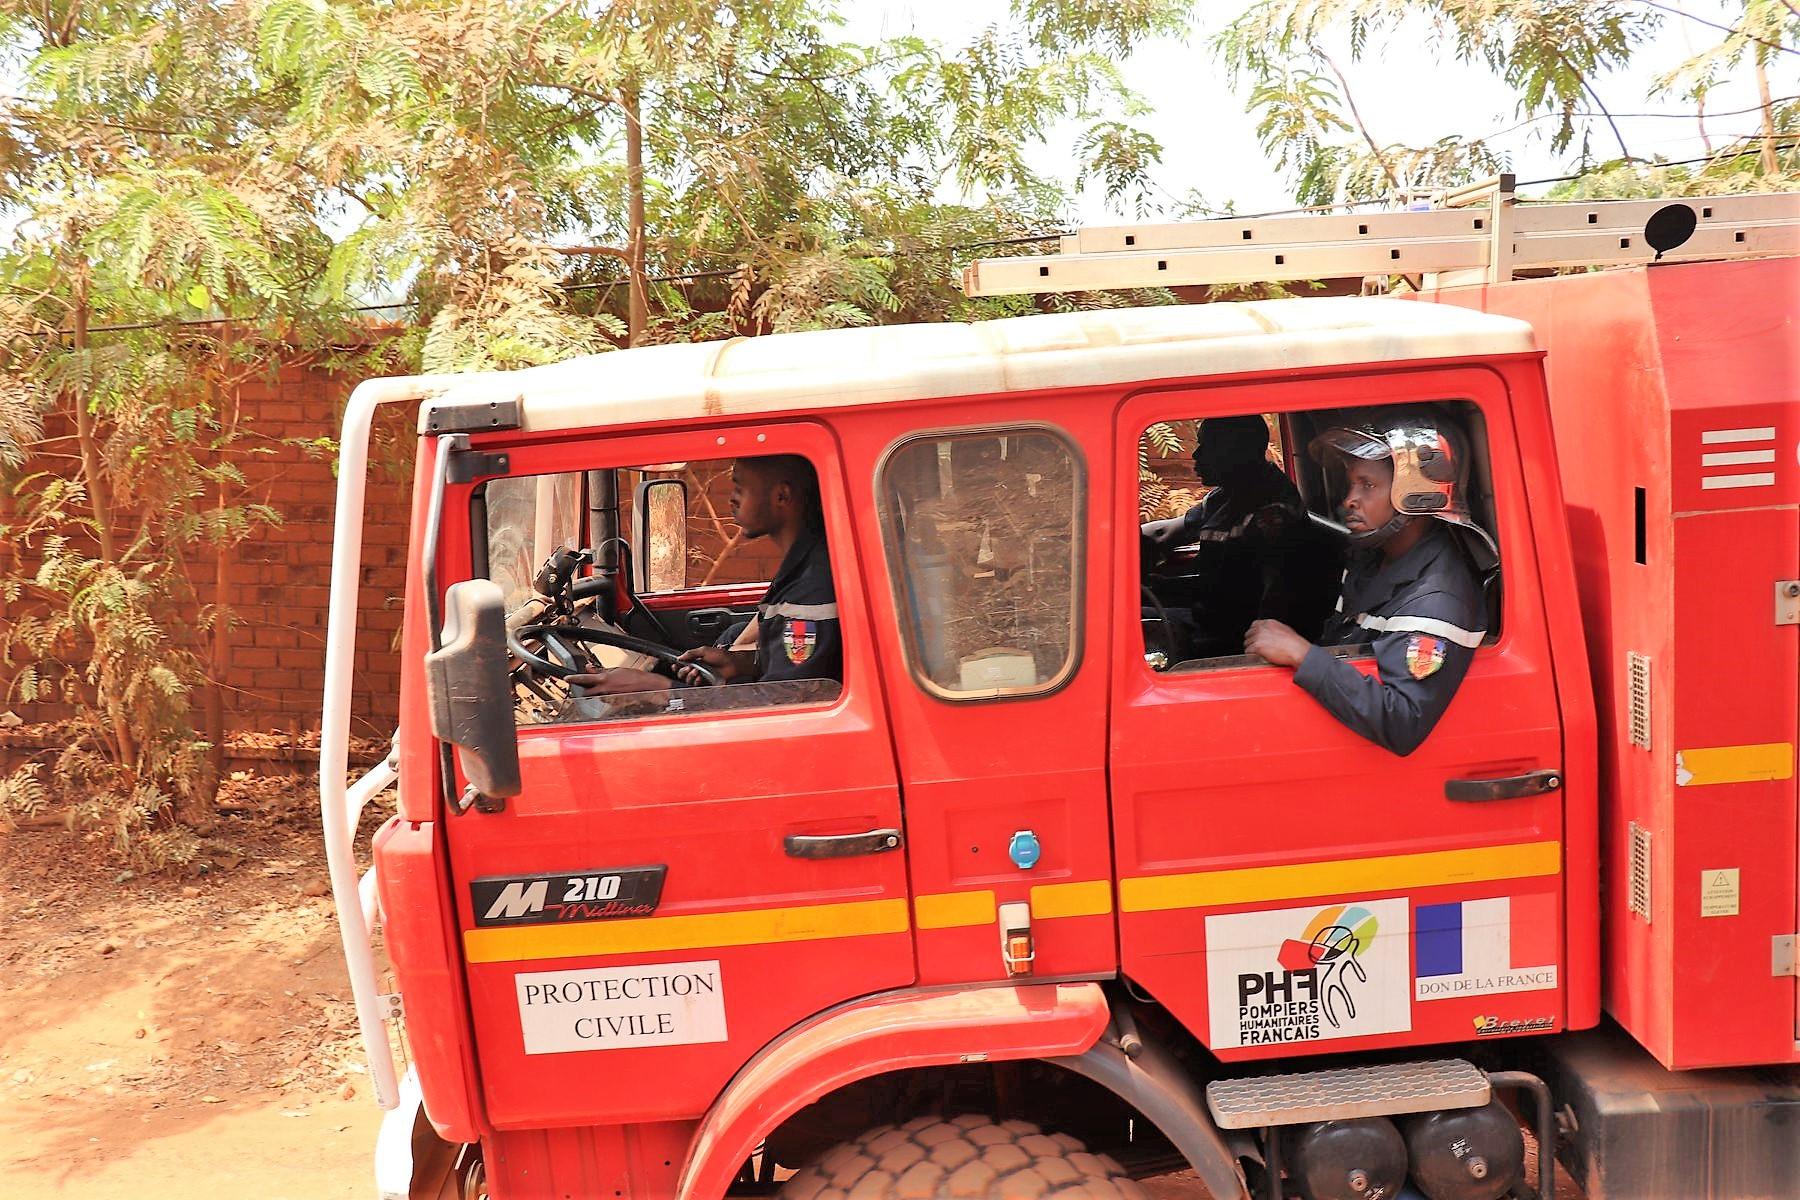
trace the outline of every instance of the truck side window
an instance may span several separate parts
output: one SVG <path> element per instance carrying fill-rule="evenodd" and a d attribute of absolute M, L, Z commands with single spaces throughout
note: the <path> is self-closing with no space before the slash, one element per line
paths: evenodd
<path fill-rule="evenodd" d="M 560 548 L 581 546 L 581 477 L 576 473 L 498 478 L 484 486 L 486 575 L 501 587 L 509 613 L 532 595 L 532 582 L 540 564 Z"/>
<path fill-rule="evenodd" d="M 1085 476 L 1073 447 L 1059 434 L 1038 426 L 913 438 L 892 449 L 879 471 L 878 492 L 890 574 L 910 668 L 920 687 L 938 698 L 958 701 L 1030 695 L 1055 689 L 1070 677 L 1079 663 Z"/>
<path fill-rule="evenodd" d="M 479 487 L 475 499 L 474 569 L 499 583 L 506 598 L 515 719 L 519 725 L 590 722 L 639 717 L 685 716 L 787 705 L 831 703 L 842 691 L 843 655 L 833 576 L 815 466 L 797 454 L 596 469 L 580 473 L 499 478 Z M 759 596 L 720 596 L 692 591 L 691 580 L 719 583 L 711 568 L 729 560 L 758 587 Z M 679 675 L 683 654 L 698 656 L 711 678 Z M 592 528 L 582 527 L 584 474 Z M 690 535 L 698 527 L 712 539 L 697 546 Z M 637 586 L 639 574 L 650 576 L 656 590 Z M 650 565 L 644 572 L 630 565 L 640 557 Z"/>
<path fill-rule="evenodd" d="M 1411 519 L 1443 521 L 1477 582 L 1490 639 L 1500 629 L 1499 576 L 1484 425 L 1474 404 L 1448 400 L 1371 409 L 1331 409 L 1282 414 L 1243 414 L 1155 422 L 1141 433 L 1139 502 L 1142 612 L 1146 661 L 1156 670 L 1240 667 L 1262 662 L 1243 653 L 1245 631 L 1257 619 L 1277 620 L 1343 656 L 1367 655 L 1366 638 L 1347 638 L 1338 610 L 1345 572 L 1369 546 L 1343 524 L 1346 483 L 1342 446 L 1365 450 L 1391 471 L 1394 461 L 1382 439 L 1395 430 L 1413 480 L 1434 492 L 1413 497 L 1418 507 Z M 1402 435 L 1410 425 L 1443 433 L 1454 451 L 1424 464 Z M 1441 482 L 1418 472 L 1448 472 Z"/>

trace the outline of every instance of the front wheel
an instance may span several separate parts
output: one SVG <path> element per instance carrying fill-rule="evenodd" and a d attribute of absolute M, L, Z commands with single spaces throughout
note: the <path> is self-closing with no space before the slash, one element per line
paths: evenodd
<path fill-rule="evenodd" d="M 1022 1120 L 998 1121 L 984 1114 L 966 1114 L 954 1117 L 923 1116 L 899 1126 L 883 1125 L 838 1145 L 784 1183 L 778 1200 L 1029 1200 L 1051 1196 L 1061 1200 L 1147 1200 L 1147 1193 L 1110 1157 L 1089 1153 L 1080 1141 L 1066 1134 L 1050 1133 Z"/>

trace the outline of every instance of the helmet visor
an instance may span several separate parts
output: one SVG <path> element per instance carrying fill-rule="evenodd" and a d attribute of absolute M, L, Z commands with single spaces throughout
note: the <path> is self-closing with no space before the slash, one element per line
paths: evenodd
<path fill-rule="evenodd" d="M 1390 457 L 1392 452 L 1387 440 L 1372 430 L 1340 426 L 1327 429 L 1313 438 L 1308 447 L 1309 455 L 1317 462 L 1326 463 L 1331 455 L 1344 455 L 1366 460 L 1377 460 Z"/>

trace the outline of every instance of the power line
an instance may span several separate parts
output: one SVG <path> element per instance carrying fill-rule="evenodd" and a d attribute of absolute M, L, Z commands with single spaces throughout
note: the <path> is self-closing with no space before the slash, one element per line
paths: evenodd
<path fill-rule="evenodd" d="M 1734 153 L 1708 155 L 1682 160 L 1644 162 L 1633 164 L 1653 168 L 1691 165 L 1716 162 L 1733 158 L 1751 157 L 1761 152 L 1761 146 L 1749 146 Z M 1516 186 L 1531 186 L 1539 184 L 1572 181 L 1601 172 L 1599 167 L 1573 174 L 1518 182 Z M 1796 148 L 1800 141 L 1774 146 L 1777 152 Z"/>

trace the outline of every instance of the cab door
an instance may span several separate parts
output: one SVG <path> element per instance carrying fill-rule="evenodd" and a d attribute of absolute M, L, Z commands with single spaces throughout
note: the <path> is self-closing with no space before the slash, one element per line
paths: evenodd
<path fill-rule="evenodd" d="M 843 465 L 828 433 L 813 423 L 772 423 L 683 433 L 504 443 L 506 475 L 525 476 L 769 454 L 803 454 L 817 469 L 844 641 L 845 677 L 835 695 L 730 707 L 736 689 L 706 689 L 682 711 L 535 725 L 518 730 L 523 790 L 498 813 L 471 812 L 444 820 L 487 1117 L 499 1129 L 654 1121 L 698 1117 L 737 1070 L 779 1033 L 842 1001 L 912 983 L 914 976 L 897 779 L 845 494 Z M 443 553 L 449 580 L 467 574 L 473 537 L 469 501 L 481 478 L 447 496 Z"/>
<path fill-rule="evenodd" d="M 905 794 L 920 982 L 945 983 L 1107 976 L 1117 971 L 1105 770 L 1105 711 L 1108 665 L 1106 610 L 1111 518 L 1105 506 L 1110 396 L 1066 393 L 910 406 L 901 424 L 890 411 L 844 421 L 845 447 L 876 468 L 857 482 L 863 527 L 882 552 L 868 558 L 899 765 Z"/>
<path fill-rule="evenodd" d="M 1147 391 L 1129 398 L 1121 410 L 1115 512 L 1136 512 L 1131 456 L 1149 424 L 1219 415 L 1274 414 L 1450 400 L 1470 415 L 1481 473 L 1490 477 L 1504 582 L 1503 622 L 1483 646 L 1445 717 L 1420 748 L 1404 759 L 1352 733 L 1292 682 L 1292 671 L 1245 658 L 1206 660 L 1160 673 L 1142 661 L 1135 570 L 1122 569 L 1115 580 L 1116 654 L 1109 755 L 1119 884 L 1122 969 L 1225 1059 L 1431 1042 L 1559 1028 L 1564 1020 L 1561 876 L 1560 720 L 1523 475 L 1500 377 L 1475 369 L 1441 369 L 1364 377 Z M 1281 447 L 1290 474 L 1306 470 L 1303 445 Z M 1118 552 L 1135 562 L 1134 532 L 1123 522 Z"/>

